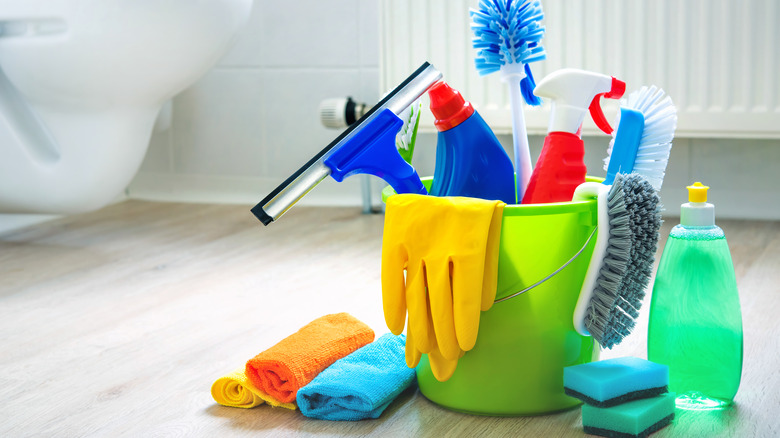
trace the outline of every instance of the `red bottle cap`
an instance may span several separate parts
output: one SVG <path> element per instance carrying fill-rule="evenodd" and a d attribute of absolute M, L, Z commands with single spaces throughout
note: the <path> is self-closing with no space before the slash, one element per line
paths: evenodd
<path fill-rule="evenodd" d="M 459 92 L 444 82 L 440 81 L 433 85 L 428 92 L 430 100 L 430 108 L 435 118 L 434 124 L 439 131 L 445 131 L 455 127 L 464 121 L 474 113 L 474 109 L 470 102 L 466 102 Z"/>

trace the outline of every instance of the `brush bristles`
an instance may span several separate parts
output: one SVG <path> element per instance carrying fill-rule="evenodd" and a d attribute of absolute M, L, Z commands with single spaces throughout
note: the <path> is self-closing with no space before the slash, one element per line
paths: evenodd
<path fill-rule="evenodd" d="M 662 207 L 658 195 L 648 180 L 641 175 L 634 173 L 622 176 L 627 206 L 631 219 L 632 239 L 631 266 L 621 288 L 627 291 L 624 297 L 629 304 L 638 310 L 644 298 L 644 293 L 650 278 L 655 256 L 661 223 L 661 211 Z"/>
<path fill-rule="evenodd" d="M 545 59 L 546 53 L 540 42 L 544 34 L 545 28 L 539 23 L 544 17 L 540 2 L 536 0 L 515 1 L 509 0 L 480 0 L 478 9 L 470 9 L 470 15 L 472 19 L 471 27 L 474 33 L 473 46 L 477 51 L 476 66 L 480 75 L 485 75 L 499 71 L 504 66 L 510 64 L 524 64 Z"/>
<path fill-rule="evenodd" d="M 633 172 L 644 176 L 657 191 L 661 189 L 676 127 L 677 119 L 676 109 L 670 97 L 666 95 L 663 90 L 655 86 L 644 86 L 633 92 L 621 102 L 621 106 L 639 111 L 644 115 L 644 126 L 634 165 Z M 608 147 L 607 156 L 604 160 L 604 170 L 607 170 L 614 143 L 614 136 Z M 619 116 L 615 124 L 615 126 L 619 126 Z M 614 131 L 613 136 L 618 134 Z"/>
<path fill-rule="evenodd" d="M 621 342 L 634 328 L 650 277 L 655 255 L 661 222 L 661 207 L 659 197 L 649 181 L 639 174 L 633 173 L 629 175 L 618 174 L 607 198 L 610 233 L 607 251 L 599 274 L 586 321 L 586 328 L 602 347 L 610 349 Z"/>
<path fill-rule="evenodd" d="M 588 305 L 588 309 L 585 321 L 585 326 L 592 336 L 603 346 L 611 331 L 607 323 L 611 321 L 610 314 L 615 306 L 619 288 L 628 268 L 631 246 L 631 232 L 629 224 L 629 217 L 620 187 L 614 184 L 608 195 L 607 204 L 609 223 L 602 226 L 609 226 L 609 236 L 605 255 L 595 283 L 592 297 Z"/>
<path fill-rule="evenodd" d="M 418 117 L 422 109 L 422 99 L 418 99 L 413 103 L 398 116 L 403 120 L 403 124 L 396 138 L 396 148 L 404 150 L 408 150 L 411 142 L 413 133 L 417 123 Z"/>

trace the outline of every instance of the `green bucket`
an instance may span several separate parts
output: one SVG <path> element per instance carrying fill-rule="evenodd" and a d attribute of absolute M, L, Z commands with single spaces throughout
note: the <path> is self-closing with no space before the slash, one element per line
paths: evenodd
<path fill-rule="evenodd" d="M 426 398 L 446 408 L 474 414 L 501 416 L 536 415 L 564 410 L 578 405 L 580 401 L 563 394 L 563 368 L 597 360 L 599 351 L 591 337 L 580 336 L 574 328 L 572 320 L 574 310 L 596 239 L 597 207 L 594 201 L 543 204 L 507 205 L 504 209 L 500 241 L 496 303 L 487 311 L 482 313 L 476 345 L 461 358 L 452 377 L 443 383 L 435 380 L 425 354 L 416 370 L 420 390 Z M 396 192 L 387 186 L 382 193 L 384 200 Z M 510 297 L 518 292 L 542 281 L 526 292 Z M 432 179 L 426 178 L 423 183 L 429 188 Z"/>

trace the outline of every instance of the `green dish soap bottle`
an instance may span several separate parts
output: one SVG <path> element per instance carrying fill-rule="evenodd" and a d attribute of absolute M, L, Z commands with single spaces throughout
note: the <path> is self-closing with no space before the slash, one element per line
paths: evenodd
<path fill-rule="evenodd" d="M 696 410 L 724 409 L 731 404 L 740 384 L 743 355 L 743 336 L 741 311 L 733 263 L 723 229 L 715 225 L 713 204 L 707 203 L 707 187 L 698 182 L 689 187 L 689 202 L 682 205 L 680 223 L 672 229 L 663 251 L 654 284 L 649 314 L 648 344 L 648 360 L 669 366 L 669 391 L 678 393 L 676 403 L 678 408 Z"/>

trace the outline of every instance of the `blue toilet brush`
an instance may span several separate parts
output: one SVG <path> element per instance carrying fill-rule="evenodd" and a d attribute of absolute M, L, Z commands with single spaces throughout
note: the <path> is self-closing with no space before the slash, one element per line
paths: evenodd
<path fill-rule="evenodd" d="M 470 9 L 471 27 L 474 33 L 473 46 L 477 51 L 475 62 L 480 76 L 499 71 L 502 79 L 509 84 L 513 121 L 513 141 L 518 203 L 522 199 L 532 172 L 531 160 L 521 98 L 529 105 L 541 105 L 541 100 L 533 94 L 535 83 L 528 63 L 545 59 L 546 55 L 544 48 L 540 45 L 545 29 L 540 23 L 544 16 L 540 2 L 536 0 L 480 0 L 478 9 Z"/>

